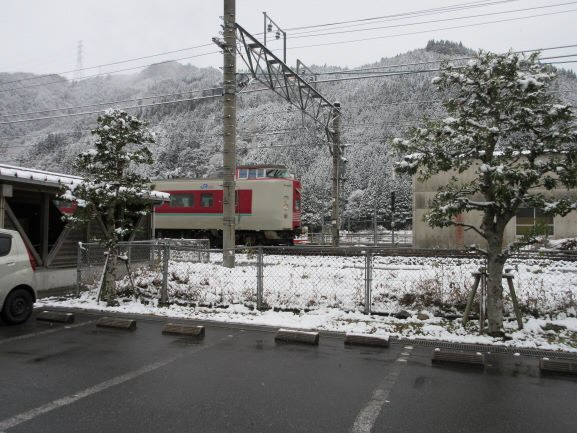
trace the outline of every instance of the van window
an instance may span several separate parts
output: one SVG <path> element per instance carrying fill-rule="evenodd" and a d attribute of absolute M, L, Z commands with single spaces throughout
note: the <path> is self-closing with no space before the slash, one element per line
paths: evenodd
<path fill-rule="evenodd" d="M 4 234 L 0 234 L 0 256 L 4 256 L 8 254 L 9 253 L 11 249 L 12 237 L 9 235 Z"/>

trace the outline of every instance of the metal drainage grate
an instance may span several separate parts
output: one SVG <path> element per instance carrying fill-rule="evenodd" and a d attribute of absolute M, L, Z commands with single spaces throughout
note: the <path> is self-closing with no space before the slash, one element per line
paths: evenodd
<path fill-rule="evenodd" d="M 163 329 L 162 334 L 173 335 L 182 335 L 201 338 L 205 336 L 205 326 L 197 326 L 168 323 Z"/>
<path fill-rule="evenodd" d="M 483 353 L 478 352 L 474 352 L 451 350 L 447 349 L 435 348 L 432 355 L 432 362 L 437 363 L 443 363 L 467 365 L 477 367 L 484 368 L 485 362 Z"/>
<path fill-rule="evenodd" d="M 309 344 L 314 345 L 318 345 L 319 341 L 319 332 L 311 332 L 299 331 L 284 329 L 279 329 L 275 336 L 275 341 L 279 341 L 288 342 Z"/>
<path fill-rule="evenodd" d="M 61 312 L 55 311 L 42 311 L 37 315 L 36 319 L 40 321 L 55 322 L 70 324 L 74 322 L 76 316 L 72 313 Z"/>
<path fill-rule="evenodd" d="M 102 317 L 97 320 L 96 326 L 98 327 L 113 328 L 124 329 L 132 331 L 136 329 L 136 321 L 132 319 L 121 318 L 107 317 Z"/>
<path fill-rule="evenodd" d="M 558 352 L 549 350 L 493 345 L 487 345 L 460 343 L 447 342 L 423 339 L 415 339 L 391 337 L 391 343 L 410 344 L 427 347 L 436 347 L 457 350 L 474 351 L 497 354 L 511 354 L 518 353 L 525 356 L 542 357 L 551 357 L 577 360 L 577 353 L 565 352 Z"/>
<path fill-rule="evenodd" d="M 346 334 L 345 337 L 344 344 L 349 345 L 369 346 L 378 347 L 389 347 L 389 336 L 381 336 L 362 334 L 354 334 Z"/>
<path fill-rule="evenodd" d="M 542 372 L 546 372 L 561 373 L 566 374 L 577 375 L 577 362 L 563 359 L 553 359 L 545 357 L 540 359 L 539 367 Z"/>

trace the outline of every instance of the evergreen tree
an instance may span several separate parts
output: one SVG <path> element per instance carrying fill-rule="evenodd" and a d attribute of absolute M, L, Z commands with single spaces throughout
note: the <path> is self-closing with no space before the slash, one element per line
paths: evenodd
<path fill-rule="evenodd" d="M 570 106 L 557 103 L 547 89 L 555 75 L 552 70 L 538 63 L 538 52 L 527 57 L 511 52 L 501 55 L 481 51 L 465 67 L 456 67 L 447 62 L 442 65 L 440 76 L 433 79 L 433 84 L 445 94 L 444 104 L 450 116 L 440 121 L 424 120 L 425 127 L 411 129 L 406 139 L 397 139 L 393 142 L 398 151 L 405 155 L 405 160 L 398 165 L 398 171 L 417 175 L 424 180 L 440 172 L 455 172 L 450 183 L 437 191 L 425 220 L 433 227 L 463 226 L 479 234 L 486 242 L 486 249 L 482 250 L 487 259 L 488 287 L 487 308 L 490 334 L 495 335 L 502 333 L 503 311 L 503 297 L 502 276 L 504 264 L 513 250 L 529 240 L 515 242 L 511 245 L 504 245 L 504 230 L 519 207 L 533 207 L 553 215 L 565 215 L 577 204 L 568 199 L 549 199 L 537 189 L 551 190 L 560 186 L 577 187 L 577 131 L 574 114 Z M 454 220 L 458 214 L 478 211 L 483 217 L 479 227 Z M 457 174 L 467 171 L 475 173 L 472 181 L 463 181 Z"/>
<path fill-rule="evenodd" d="M 95 149 L 79 154 L 74 165 L 86 180 L 74 190 L 73 194 L 79 204 L 79 210 L 74 218 L 81 221 L 89 221 L 97 215 L 101 216 L 105 227 L 105 237 L 103 241 L 107 247 L 108 257 L 101 297 L 106 300 L 108 305 L 116 304 L 115 284 L 118 256 L 118 242 L 126 238 L 131 233 L 138 218 L 148 212 L 149 204 L 150 180 L 135 172 L 139 165 L 152 163 L 151 153 L 146 144 L 155 143 L 145 124 L 135 117 L 117 109 L 109 109 L 98 117 L 98 127 L 91 132 L 96 136 Z"/>

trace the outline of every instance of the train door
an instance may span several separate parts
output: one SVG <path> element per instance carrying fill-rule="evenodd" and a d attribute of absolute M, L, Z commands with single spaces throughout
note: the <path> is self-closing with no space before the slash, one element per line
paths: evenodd
<path fill-rule="evenodd" d="M 293 215 L 292 222 L 293 229 L 301 228 L 301 187 L 300 182 L 294 180 L 293 185 L 293 207 L 292 211 Z"/>

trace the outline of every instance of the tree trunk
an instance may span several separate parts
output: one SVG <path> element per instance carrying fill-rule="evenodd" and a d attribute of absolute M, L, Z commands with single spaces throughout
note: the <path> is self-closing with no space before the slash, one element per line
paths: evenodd
<path fill-rule="evenodd" d="M 116 280 L 117 272 L 118 252 L 117 239 L 115 230 L 116 226 L 116 221 L 115 214 L 116 203 L 113 203 L 107 211 L 106 223 L 107 225 L 107 234 L 108 238 L 107 240 L 109 257 L 105 277 L 105 290 L 103 298 L 107 301 L 107 306 L 115 306 L 119 305 L 116 296 Z"/>
<path fill-rule="evenodd" d="M 116 298 L 116 282 L 117 270 L 118 252 L 116 247 L 108 249 L 109 256 L 105 276 L 105 282 L 104 286 L 103 299 L 106 300 L 107 306 L 117 306 L 118 302 Z"/>
<path fill-rule="evenodd" d="M 494 242 L 489 242 L 487 261 L 487 304 L 488 334 L 494 336 L 503 336 L 503 296 L 502 275 L 506 259 L 501 254 L 500 242 L 496 246 Z"/>

